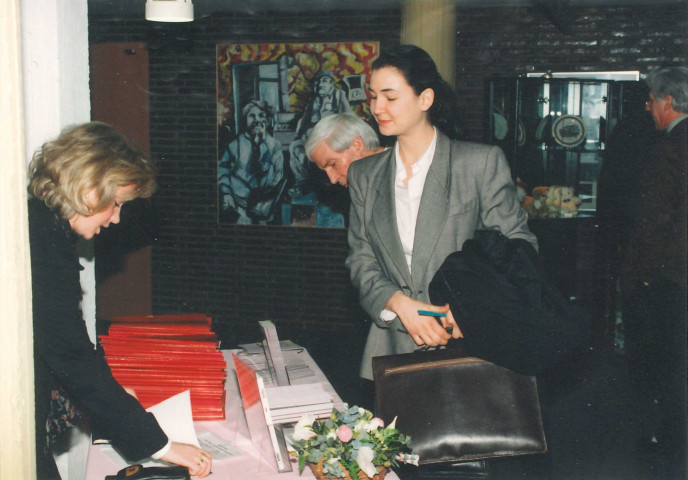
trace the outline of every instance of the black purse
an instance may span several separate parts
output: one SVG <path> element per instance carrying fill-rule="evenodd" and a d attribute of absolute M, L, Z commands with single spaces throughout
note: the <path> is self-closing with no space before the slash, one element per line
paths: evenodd
<path fill-rule="evenodd" d="M 522 375 L 478 358 L 467 356 L 462 350 L 451 348 L 372 358 L 375 386 L 377 415 L 387 423 L 397 417 L 397 429 L 411 436 L 413 454 L 419 454 L 419 465 L 465 462 L 491 458 L 544 453 L 547 449 L 535 377 Z"/>
<path fill-rule="evenodd" d="M 143 467 L 141 464 L 129 466 L 120 470 L 116 475 L 106 476 L 104 480 L 190 480 L 190 474 L 188 468 L 181 466 L 157 467 Z"/>

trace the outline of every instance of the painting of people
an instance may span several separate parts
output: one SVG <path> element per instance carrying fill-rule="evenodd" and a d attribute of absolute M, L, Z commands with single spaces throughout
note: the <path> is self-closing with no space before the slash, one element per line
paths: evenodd
<path fill-rule="evenodd" d="M 366 86 L 371 65 L 379 53 L 379 42 L 331 42 L 319 43 L 234 44 L 217 46 L 217 166 L 218 222 L 224 224 L 345 227 L 348 208 L 348 195 L 343 187 L 330 184 L 324 174 L 306 158 L 304 144 L 313 126 L 322 118 L 337 113 L 352 112 L 366 120 L 371 118 L 367 103 Z"/>

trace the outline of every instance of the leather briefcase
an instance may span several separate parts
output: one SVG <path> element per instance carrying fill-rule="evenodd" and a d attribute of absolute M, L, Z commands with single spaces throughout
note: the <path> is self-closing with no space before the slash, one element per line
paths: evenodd
<path fill-rule="evenodd" d="M 397 429 L 410 436 L 414 454 L 418 454 L 420 465 L 451 463 L 517 455 L 544 453 L 547 449 L 535 377 L 522 375 L 480 359 L 466 356 L 461 349 L 450 348 L 373 358 L 377 415 L 387 423 L 397 417 Z"/>

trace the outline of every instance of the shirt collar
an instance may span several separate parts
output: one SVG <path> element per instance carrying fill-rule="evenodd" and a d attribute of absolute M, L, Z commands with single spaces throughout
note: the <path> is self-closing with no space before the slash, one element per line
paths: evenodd
<path fill-rule="evenodd" d="M 688 114 L 683 114 L 683 115 L 677 118 L 668 125 L 664 131 L 668 135 L 674 127 L 688 116 Z"/>
<path fill-rule="evenodd" d="M 416 175 L 417 173 L 422 171 L 427 172 L 432 162 L 437 142 L 437 129 L 433 127 L 434 131 L 434 135 L 430 144 L 426 150 L 416 162 L 411 167 L 412 171 L 412 175 Z M 396 141 L 395 148 L 396 174 L 396 181 L 402 181 L 405 177 L 405 167 L 399 153 L 399 145 Z"/>

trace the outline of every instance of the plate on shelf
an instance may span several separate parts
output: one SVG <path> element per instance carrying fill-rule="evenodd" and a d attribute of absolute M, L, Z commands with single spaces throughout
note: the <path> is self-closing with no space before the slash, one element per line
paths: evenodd
<path fill-rule="evenodd" d="M 557 143 L 565 147 L 571 148 L 577 146 L 582 143 L 585 137 L 585 128 L 582 120 L 579 116 L 571 115 L 565 115 L 557 118 L 552 125 L 552 135 Z"/>
<path fill-rule="evenodd" d="M 518 146 L 522 146 L 525 144 L 526 140 L 526 134 L 525 127 L 522 121 L 519 119 L 517 123 L 517 142 Z"/>
<path fill-rule="evenodd" d="M 506 118 L 502 114 L 497 112 L 493 112 L 494 128 L 494 137 L 498 140 L 503 140 L 506 136 L 508 132 L 508 124 Z"/>

